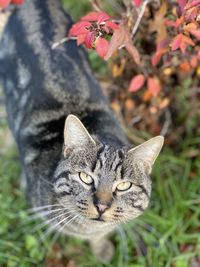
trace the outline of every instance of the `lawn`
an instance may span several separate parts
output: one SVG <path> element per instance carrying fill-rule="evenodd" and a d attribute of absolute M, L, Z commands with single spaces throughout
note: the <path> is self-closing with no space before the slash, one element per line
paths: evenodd
<path fill-rule="evenodd" d="M 93 256 L 87 244 L 81 241 L 63 236 L 59 237 L 52 235 L 43 240 L 42 235 L 44 228 L 33 232 L 33 229 L 42 222 L 38 220 L 31 220 L 31 215 L 25 199 L 25 195 L 23 191 L 20 187 L 20 165 L 16 147 L 9 132 L 5 117 L 4 109 L 1 106 L 0 137 L 0 153 L 1 157 L 0 174 L 1 185 L 0 192 L 0 266 L 12 267 L 17 266 L 23 267 L 40 266 L 50 267 L 65 266 L 71 267 L 78 266 L 84 267 L 95 266 L 126 266 L 130 267 L 149 266 L 157 267 L 168 266 L 184 267 L 193 266 L 199 266 L 200 258 L 200 236 L 199 232 L 200 218 L 200 157 L 192 158 L 192 148 L 200 142 L 200 138 L 187 138 L 181 143 L 182 150 L 177 154 L 166 146 L 165 147 L 156 163 L 153 173 L 153 190 L 150 207 L 143 215 L 136 220 L 124 226 L 111 236 L 116 248 L 115 255 L 113 262 L 109 265 L 105 265 L 98 262 Z"/>
<path fill-rule="evenodd" d="M 184 131 L 177 145 L 173 146 L 166 143 L 154 167 L 152 177 L 153 186 L 151 204 L 144 214 L 134 221 L 122 226 L 110 237 L 115 246 L 115 254 L 112 263 L 104 264 L 97 261 L 93 255 L 87 243 L 77 239 L 64 236 L 59 236 L 55 233 L 43 239 L 45 227 L 41 227 L 41 221 L 34 218 L 26 201 L 25 194 L 21 188 L 20 180 L 21 170 L 17 149 L 7 125 L 5 110 L 2 93 L 0 91 L 0 184 L 0 267 L 101 267 L 105 266 L 114 267 L 200 267 L 200 152 L 199 148 L 200 140 L 200 130 L 195 131 L 199 126 L 199 112 L 194 116 L 190 110 L 195 108 L 188 99 L 189 89 L 193 81 L 191 77 L 184 82 L 185 86 L 176 86 L 178 96 L 175 100 L 177 104 L 179 113 L 174 121 L 177 128 L 183 127 Z M 74 10 L 74 17 L 76 18 L 88 11 L 88 3 L 79 5 L 80 1 L 75 0 L 77 9 L 73 9 L 74 2 L 65 0 L 69 9 Z M 97 56 L 93 52 L 90 56 L 94 69 L 103 75 L 106 71 L 102 64 L 102 60 L 97 60 Z M 128 129 L 130 139 L 139 139 L 141 131 Z M 145 132 L 141 132 L 145 139 L 152 137 Z M 190 112 L 189 119 L 184 120 Z"/>

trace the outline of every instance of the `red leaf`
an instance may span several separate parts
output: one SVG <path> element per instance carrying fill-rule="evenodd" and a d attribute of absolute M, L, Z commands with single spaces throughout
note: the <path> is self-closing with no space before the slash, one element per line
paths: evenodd
<path fill-rule="evenodd" d="M 190 30 L 190 33 L 194 36 L 195 36 L 197 40 L 200 40 L 200 31 L 198 30 Z"/>
<path fill-rule="evenodd" d="M 184 15 L 184 19 L 186 23 L 191 22 L 198 21 L 198 16 L 200 12 L 200 5 L 199 7 L 195 7 L 195 6 L 187 10 L 186 9 L 185 7 L 186 12 L 185 10 Z"/>
<path fill-rule="evenodd" d="M 184 19 L 182 15 L 180 18 L 176 19 L 176 21 L 168 20 L 167 19 L 164 23 L 166 26 L 178 28 L 184 21 Z"/>
<path fill-rule="evenodd" d="M 181 9 L 181 12 L 183 12 L 185 6 L 187 1 L 185 0 L 178 0 L 178 3 Z"/>
<path fill-rule="evenodd" d="M 182 15 L 180 18 L 176 19 L 175 23 L 177 28 L 178 27 L 179 27 L 182 23 L 183 25 L 184 19 Z"/>
<path fill-rule="evenodd" d="M 110 21 L 106 21 L 105 23 L 105 27 L 106 26 L 114 30 L 120 29 L 119 28 L 119 26 L 115 23 Z"/>
<path fill-rule="evenodd" d="M 94 32 L 88 32 L 85 37 L 85 41 L 84 42 L 87 49 L 91 49 L 92 48 L 95 37 Z"/>
<path fill-rule="evenodd" d="M 20 4 L 19 5 L 23 3 L 25 1 L 23 0 L 12 0 L 11 3 L 14 4 L 18 4 L 16 5 Z"/>
<path fill-rule="evenodd" d="M 185 42 L 181 42 L 180 47 L 181 52 L 184 53 L 185 53 L 185 51 L 187 47 L 186 43 Z"/>
<path fill-rule="evenodd" d="M 108 35 L 110 33 L 110 29 L 105 25 L 102 26 L 102 27 L 105 31 Z"/>
<path fill-rule="evenodd" d="M 151 64 L 154 66 L 156 66 L 159 62 L 160 61 L 162 56 L 168 51 L 169 41 L 169 40 L 170 39 L 166 38 L 162 40 L 161 40 L 157 45 L 156 53 L 154 53 L 151 59 Z"/>
<path fill-rule="evenodd" d="M 190 60 L 190 65 L 193 67 L 191 68 L 196 68 L 198 64 L 198 60 L 196 56 L 192 56 Z"/>
<path fill-rule="evenodd" d="M 154 54 L 151 59 L 151 62 L 153 66 L 156 66 L 158 64 L 162 57 L 163 53 L 161 52 L 158 52 L 154 53 Z"/>
<path fill-rule="evenodd" d="M 140 63 L 140 57 L 139 53 L 137 49 L 134 45 L 131 45 L 133 44 L 129 42 L 126 44 L 126 48 L 129 53 L 132 57 L 136 64 L 139 65 Z"/>
<path fill-rule="evenodd" d="M 167 26 L 172 27 L 176 27 L 176 22 L 171 20 L 167 20 L 163 23 Z"/>
<path fill-rule="evenodd" d="M 172 51 L 174 51 L 178 49 L 179 47 L 183 53 L 185 52 L 187 45 L 189 45 L 194 46 L 195 44 L 192 40 L 192 39 L 180 33 L 180 34 L 177 35 L 173 40 L 171 46 Z"/>
<path fill-rule="evenodd" d="M 197 57 L 199 61 L 200 59 L 200 49 L 197 54 Z"/>
<path fill-rule="evenodd" d="M 69 32 L 69 36 L 76 36 L 81 34 L 85 34 L 89 31 L 85 28 L 88 27 L 92 24 L 90 22 L 84 21 L 80 21 L 82 22 L 78 22 L 74 24 L 73 24 Z"/>
<path fill-rule="evenodd" d="M 103 12 L 91 12 L 89 13 L 85 16 L 80 19 L 83 21 L 98 21 L 98 23 L 102 23 L 100 22 L 105 21 L 109 19 L 110 19 L 110 17 L 107 13 Z"/>
<path fill-rule="evenodd" d="M 195 0 L 188 2 L 185 6 L 185 10 L 187 10 L 193 7 L 200 5 L 200 0 Z"/>
<path fill-rule="evenodd" d="M 182 41 L 185 42 L 187 44 L 188 44 L 192 46 L 196 45 L 195 44 L 192 40 L 192 39 L 184 35 L 183 34 Z"/>
<path fill-rule="evenodd" d="M 177 50 L 180 46 L 181 42 L 182 42 L 183 34 L 182 35 L 181 33 L 177 35 L 173 40 L 171 46 L 172 51 L 173 51 Z"/>
<path fill-rule="evenodd" d="M 139 7 L 141 4 L 142 0 L 132 0 L 133 4 L 137 7 Z"/>
<path fill-rule="evenodd" d="M 108 50 L 109 44 L 109 42 L 103 38 L 101 37 L 99 37 L 96 42 L 95 48 L 98 54 L 101 58 L 104 58 Z"/>
<path fill-rule="evenodd" d="M 10 0 L 0 0 L 0 8 L 5 8 L 10 4 Z"/>
<path fill-rule="evenodd" d="M 148 91 L 154 96 L 158 96 L 156 95 L 160 92 L 161 88 L 160 84 L 157 78 L 148 77 L 147 81 L 147 85 Z"/>
<path fill-rule="evenodd" d="M 145 82 L 145 76 L 141 74 L 137 75 L 134 77 L 132 79 L 129 86 L 128 91 L 131 92 L 135 92 L 142 88 Z"/>
<path fill-rule="evenodd" d="M 166 49 L 169 45 L 170 42 L 168 38 L 165 38 L 161 40 L 157 45 L 157 51 L 158 51 L 164 48 Z"/>
<path fill-rule="evenodd" d="M 99 24 L 108 20 L 109 18 L 110 20 L 110 16 L 106 13 L 104 12 L 100 12 L 100 14 L 99 14 L 97 23 Z"/>
<path fill-rule="evenodd" d="M 84 43 L 85 42 L 86 34 L 79 34 L 77 37 L 77 44 L 78 46 Z"/>

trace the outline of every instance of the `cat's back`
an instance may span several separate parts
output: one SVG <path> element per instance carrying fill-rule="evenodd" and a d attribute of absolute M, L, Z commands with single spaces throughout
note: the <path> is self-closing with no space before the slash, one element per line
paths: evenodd
<path fill-rule="evenodd" d="M 66 36 L 68 30 L 72 23 L 71 19 L 63 10 L 59 1 L 50 0 L 46 1 L 31 0 L 27 0 L 25 4 L 18 7 L 11 16 L 4 32 L 0 47 L 0 75 L 6 96 L 7 108 L 10 124 L 13 132 L 17 132 L 23 125 L 30 122 L 32 116 L 34 121 L 39 120 L 46 122 L 52 120 L 56 120 L 62 117 L 66 117 L 68 113 L 80 114 L 90 106 L 97 110 L 97 106 L 107 105 L 105 98 L 96 80 L 92 74 L 83 49 L 77 47 L 74 41 L 70 41 L 52 50 L 52 45 Z"/>

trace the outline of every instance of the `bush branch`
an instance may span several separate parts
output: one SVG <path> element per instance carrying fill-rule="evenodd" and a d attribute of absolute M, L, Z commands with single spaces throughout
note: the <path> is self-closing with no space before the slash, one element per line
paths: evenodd
<path fill-rule="evenodd" d="M 66 37 L 62 39 L 57 42 L 53 43 L 51 47 L 52 50 L 56 49 L 57 47 L 64 43 L 69 41 L 70 40 L 75 40 L 78 38 L 74 37 Z"/>
<path fill-rule="evenodd" d="M 90 0 L 90 2 L 94 10 L 98 12 L 101 12 L 101 9 L 97 0 Z"/>
<path fill-rule="evenodd" d="M 137 31 L 138 28 L 140 23 L 145 11 L 145 9 L 147 5 L 151 0 L 144 0 L 144 2 L 142 4 L 138 17 L 132 31 L 132 37 L 134 36 Z"/>

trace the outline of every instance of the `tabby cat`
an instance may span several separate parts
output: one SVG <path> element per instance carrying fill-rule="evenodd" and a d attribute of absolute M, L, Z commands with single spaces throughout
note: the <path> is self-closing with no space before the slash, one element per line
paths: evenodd
<path fill-rule="evenodd" d="M 107 261 L 111 260 L 113 253 L 113 246 L 106 238 L 107 234 L 111 232 L 120 224 L 131 220 L 140 215 L 148 206 L 151 190 L 151 180 L 149 176 L 152 167 L 163 145 L 163 136 L 158 136 L 136 147 L 131 148 L 100 87 L 92 73 L 83 49 L 77 47 L 73 40 L 52 51 L 52 44 L 63 38 L 72 24 L 71 19 L 62 8 L 59 0 L 26 0 L 24 5 L 17 7 L 9 19 L 1 41 L 0 50 L 0 75 L 6 99 L 6 104 L 9 124 L 18 146 L 23 170 L 26 178 L 26 191 L 29 202 L 41 215 L 49 226 L 49 231 L 56 230 L 66 234 L 82 238 L 89 241 L 95 254 L 99 259 Z"/>

